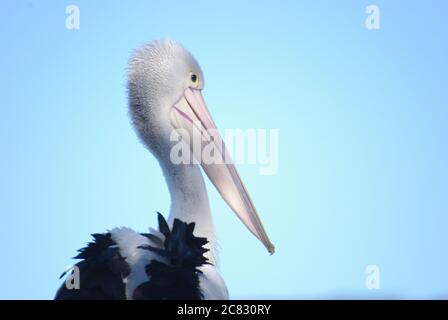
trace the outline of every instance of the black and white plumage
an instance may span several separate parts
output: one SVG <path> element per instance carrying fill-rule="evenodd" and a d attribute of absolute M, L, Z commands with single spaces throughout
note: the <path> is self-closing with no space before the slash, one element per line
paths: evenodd
<path fill-rule="evenodd" d="M 194 236 L 194 223 L 187 224 L 175 218 L 171 231 L 162 215 L 158 213 L 158 218 L 160 234 L 157 235 L 153 233 L 141 234 L 150 240 L 151 245 L 143 245 L 137 249 L 146 250 L 157 253 L 158 257 L 149 262 L 145 267 L 147 279 L 136 288 L 132 294 L 132 298 L 136 300 L 176 300 L 180 299 L 195 300 L 204 298 L 200 285 L 199 275 L 203 273 L 198 268 L 208 263 L 208 259 L 203 254 L 209 250 L 203 247 L 207 243 L 207 239 Z M 130 267 L 125 258 L 120 255 L 118 245 L 111 239 L 111 232 L 102 234 L 93 234 L 94 241 L 88 244 L 85 248 L 81 249 L 75 259 L 83 259 L 75 265 L 79 268 L 81 286 L 79 290 L 69 289 L 63 284 L 57 293 L 55 299 L 60 300 L 71 300 L 78 299 L 89 300 L 94 299 L 109 300 L 121 300 L 126 299 L 126 286 L 124 281 L 130 272 Z M 60 277 L 64 277 L 65 272 Z"/>
<path fill-rule="evenodd" d="M 198 63 L 188 51 L 174 41 L 165 40 L 152 42 L 135 51 L 129 62 L 128 81 L 129 109 L 133 124 L 139 138 L 158 160 L 165 177 L 171 197 L 171 207 L 167 222 L 159 215 L 160 231 L 152 230 L 147 234 L 142 234 L 127 228 L 115 228 L 104 234 L 94 234 L 94 241 L 80 251 L 78 258 L 83 260 L 77 264 L 80 271 L 80 289 L 68 289 L 62 285 L 57 294 L 56 299 L 178 299 L 183 298 L 228 299 L 227 288 L 217 268 L 216 237 L 206 188 L 202 173 L 202 169 L 225 201 L 252 234 L 260 240 L 272 255 L 274 248 L 265 231 L 251 199 L 232 161 L 201 94 L 204 84 L 204 77 Z M 202 161 L 202 155 L 212 147 L 214 156 L 213 161 Z M 179 153 L 179 145 L 182 151 L 180 160 L 174 156 Z M 196 142 L 199 136 L 199 148 Z"/>
<path fill-rule="evenodd" d="M 83 260 L 75 265 L 79 268 L 80 281 L 82 284 L 79 289 L 68 289 L 64 283 L 58 291 L 55 298 L 56 299 L 70 300 L 77 299 L 87 300 L 96 299 L 121 300 L 126 298 L 123 280 L 129 275 L 130 269 L 124 258 L 120 254 L 115 242 L 111 238 L 111 233 L 93 234 L 94 240 L 84 248 L 79 250 L 80 253 L 74 258 Z M 67 272 L 64 272 L 61 277 L 65 276 Z"/>
<path fill-rule="evenodd" d="M 200 288 L 199 275 L 202 273 L 199 268 L 208 263 L 208 259 L 203 255 L 209 250 L 203 247 L 207 244 L 207 239 L 194 236 L 193 232 L 195 224 L 194 222 L 188 224 L 175 218 L 171 231 L 163 217 L 159 213 L 159 230 L 163 234 L 164 239 L 159 238 L 153 234 L 148 234 L 149 239 L 158 246 L 153 246 L 149 245 L 140 247 L 142 249 L 151 251 L 157 253 L 159 257 L 164 258 L 165 262 L 162 262 L 156 259 L 152 260 L 145 268 L 148 280 L 137 287 L 133 294 L 133 299 L 201 299 L 204 297 Z"/>

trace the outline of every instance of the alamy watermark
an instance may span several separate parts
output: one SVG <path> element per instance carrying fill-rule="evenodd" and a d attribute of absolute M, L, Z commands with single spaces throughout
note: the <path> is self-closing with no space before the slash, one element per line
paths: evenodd
<path fill-rule="evenodd" d="M 67 267 L 66 273 L 71 273 L 66 277 L 65 284 L 66 288 L 69 290 L 79 290 L 80 288 L 80 271 L 79 266 L 75 265 L 68 268 Z"/>
<path fill-rule="evenodd" d="M 365 281 L 365 287 L 370 290 L 379 290 L 380 288 L 380 268 L 376 265 L 367 265 L 365 269 L 365 274 L 367 275 Z"/>
<path fill-rule="evenodd" d="M 368 14 L 368 15 L 365 21 L 365 25 L 366 29 L 371 30 L 379 30 L 381 26 L 380 23 L 380 10 L 379 6 L 375 5 L 368 5 L 365 10 L 365 13 Z"/>
<path fill-rule="evenodd" d="M 80 28 L 80 11 L 79 6 L 75 5 L 71 4 L 73 5 L 67 5 L 65 11 L 66 15 L 65 26 L 68 30 L 79 30 Z"/>
<path fill-rule="evenodd" d="M 224 130 L 223 141 L 220 140 L 220 135 L 218 131 L 213 129 L 200 131 L 197 127 L 201 127 L 199 126 L 193 126 L 193 131 L 191 136 L 187 130 L 179 129 L 175 130 L 171 133 L 170 140 L 176 143 L 171 149 L 170 156 L 171 162 L 175 164 L 203 164 L 207 165 L 214 164 L 241 164 L 258 165 L 260 175 L 275 175 L 278 171 L 279 141 L 279 129 L 228 129 Z"/>

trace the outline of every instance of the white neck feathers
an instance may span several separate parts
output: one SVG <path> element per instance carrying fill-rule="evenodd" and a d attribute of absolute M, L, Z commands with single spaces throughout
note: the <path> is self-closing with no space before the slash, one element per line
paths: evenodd
<path fill-rule="evenodd" d="M 216 237 L 205 183 L 199 166 L 195 164 L 184 164 L 176 165 L 171 163 L 168 159 L 164 159 L 168 161 L 160 161 L 163 172 L 168 185 L 171 197 L 171 207 L 168 222 L 171 226 L 175 218 L 188 223 L 195 222 L 195 236 L 206 237 L 209 242 L 207 246 L 210 250 L 207 254 L 211 263 L 216 264 L 217 246 Z"/>

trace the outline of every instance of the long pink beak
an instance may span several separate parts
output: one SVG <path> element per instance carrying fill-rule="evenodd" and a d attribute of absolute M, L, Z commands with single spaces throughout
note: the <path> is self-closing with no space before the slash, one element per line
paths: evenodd
<path fill-rule="evenodd" d="M 203 169 L 213 184 L 226 202 L 250 231 L 260 240 L 272 255 L 275 251 L 274 246 L 270 241 L 255 208 L 235 166 L 232 161 L 224 143 L 209 112 L 200 90 L 187 88 L 180 99 L 172 108 L 170 116 L 172 124 L 177 130 L 185 141 L 189 144 L 196 161 L 199 161 Z M 212 154 L 211 158 L 206 156 Z M 209 153 L 212 148 L 213 152 Z"/>

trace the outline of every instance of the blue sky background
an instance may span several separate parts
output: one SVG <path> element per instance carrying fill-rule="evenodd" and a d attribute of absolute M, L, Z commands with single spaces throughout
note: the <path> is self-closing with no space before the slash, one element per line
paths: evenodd
<path fill-rule="evenodd" d="M 443 1 L 193 1 L 19 1 L 0 1 L 0 106 L 0 202 L 2 251 L 0 298 L 51 299 L 60 283 L 59 276 L 77 250 L 90 240 L 89 234 L 124 225 L 142 231 L 156 224 L 156 210 L 168 214 L 169 198 L 158 164 L 136 139 L 127 115 L 125 68 L 133 48 L 153 39 L 169 37 L 178 40 L 196 56 L 204 71 L 207 83 L 203 94 L 220 128 L 277 128 L 280 135 L 278 175 L 260 176 L 256 165 L 242 165 L 238 167 L 278 252 L 271 257 L 235 217 L 213 188 L 209 188 L 210 200 L 221 243 L 221 269 L 232 298 L 448 298 L 448 199 L 448 172 L 447 21 L 448 4 Z M 65 29 L 65 6 L 76 3 L 81 11 L 81 30 Z M 377 4 L 381 11 L 381 29 L 369 31 L 364 26 L 368 4 Z M 381 268 L 380 291 L 365 288 L 365 267 L 372 264 Z"/>

